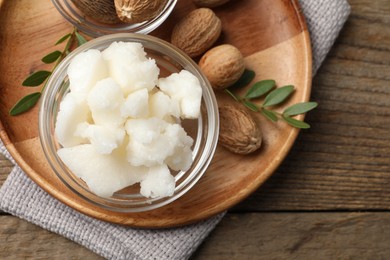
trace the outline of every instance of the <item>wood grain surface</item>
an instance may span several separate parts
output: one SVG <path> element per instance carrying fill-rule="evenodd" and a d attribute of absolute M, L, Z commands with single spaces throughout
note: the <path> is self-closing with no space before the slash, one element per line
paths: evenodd
<path fill-rule="evenodd" d="M 319 108 L 309 114 L 307 118 L 313 129 L 301 132 L 292 150 L 273 176 L 250 197 L 230 211 L 197 251 L 192 259 L 378 259 L 389 259 L 390 225 L 390 87 L 390 5 L 388 0 L 348 0 L 352 6 L 352 14 L 326 61 L 314 79 L 312 94 L 312 99 L 320 103 Z M 62 259 L 65 253 L 69 259 L 101 259 L 84 248 L 55 234 L 3 213 L 0 219 L 0 258 L 10 259 L 43 258 Z M 0 180 L 4 180 L 11 169 L 11 164 L 0 156 Z"/>
<path fill-rule="evenodd" d="M 250 213 L 248 214 L 230 214 L 223 219 L 216 230 L 208 237 L 190 260 L 212 259 L 219 260 L 232 259 L 237 260 L 256 259 L 387 259 L 390 254 L 388 244 L 390 236 L 385 230 L 390 230 L 390 213 L 297 213 L 293 214 L 287 213 Z M 33 258 L 38 259 L 63 259 L 64 255 L 68 255 L 67 259 L 104 259 L 83 247 L 77 245 L 71 241 L 11 216 L 0 216 L 0 241 L 5 241 L 0 252 L 0 259 L 9 259 L 11 252 L 13 259 Z"/>
<path fill-rule="evenodd" d="M 372 259 L 388 259 L 390 252 L 389 244 L 390 236 L 390 213 L 297 213 L 293 214 L 287 213 L 249 213 L 247 214 L 230 214 L 222 220 L 218 229 L 207 238 L 202 246 L 192 258 L 193 260 L 204 259 L 235 259 L 239 260 L 246 259 Z M 240 238 L 245 234 L 245 240 Z"/>
<path fill-rule="evenodd" d="M 20 84 L 29 71 L 46 68 L 36 56 L 47 52 L 58 39 L 58 34 L 63 35 L 71 31 L 71 26 L 55 9 L 50 0 L 25 2 L 21 0 L 16 1 L 4 1 L 0 10 L 0 24 L 1 33 L 0 44 L 0 71 L 4 72 L 0 80 L 0 136 L 8 149 L 20 166 L 30 178 L 48 193 L 67 205 L 86 215 L 103 220 L 135 227 L 160 228 L 184 225 L 199 221 L 225 211 L 244 199 L 268 179 L 283 160 L 292 146 L 299 131 L 281 120 L 276 123 L 271 122 L 259 113 L 252 113 L 258 123 L 263 135 L 262 148 L 247 156 L 234 154 L 218 145 L 216 151 L 206 171 L 195 185 L 178 199 L 162 207 L 144 212 L 120 212 L 97 206 L 75 193 L 64 184 L 51 168 L 42 148 L 38 135 L 38 112 L 36 107 L 24 114 L 14 117 L 9 115 L 9 110 L 15 102 L 28 93 L 36 90 L 21 87 Z M 253 82 L 266 79 L 274 79 L 279 87 L 286 85 L 295 85 L 294 94 L 289 101 L 275 109 L 280 112 L 285 108 L 295 103 L 308 101 L 311 89 L 311 50 L 309 36 L 303 15 L 296 0 L 259 1 L 255 0 L 233 1 L 214 10 L 223 23 L 223 32 L 220 41 L 235 45 L 244 53 L 245 67 L 256 72 L 256 76 Z M 153 34 L 169 40 L 173 24 L 197 7 L 189 0 L 179 2 L 169 19 Z M 228 94 L 222 92 L 216 93 L 218 105 L 235 102 Z M 26 10 L 24 17 L 20 17 L 20 9 Z M 26 26 L 26 21 L 31 22 L 30 26 Z"/>

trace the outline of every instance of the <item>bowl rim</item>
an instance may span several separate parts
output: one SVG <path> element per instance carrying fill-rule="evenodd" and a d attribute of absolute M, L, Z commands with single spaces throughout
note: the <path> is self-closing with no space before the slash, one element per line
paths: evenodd
<path fill-rule="evenodd" d="M 39 139 L 46 158 L 52 170 L 62 183 L 70 189 L 72 193 L 97 206 L 111 211 L 128 213 L 129 212 L 141 212 L 148 211 L 162 207 L 178 199 L 191 189 L 205 173 L 212 159 L 217 147 L 219 131 L 219 117 L 217 100 L 211 86 L 206 77 L 195 62 L 182 51 L 168 42 L 153 36 L 131 33 L 121 33 L 119 34 L 112 34 L 99 37 L 88 42 L 77 48 L 68 55 L 56 68 L 48 80 L 42 94 L 42 98 L 39 110 Z M 63 84 L 55 82 L 62 82 L 64 78 L 60 79 L 61 73 L 66 75 L 66 70 L 73 58 L 78 54 L 87 50 L 92 49 L 100 44 L 107 44 L 107 48 L 112 42 L 121 41 L 117 39 L 125 39 L 129 41 L 139 40 L 140 41 L 145 41 L 156 44 L 167 51 L 171 51 L 179 57 L 184 58 L 184 60 L 190 67 L 196 71 L 198 79 L 200 78 L 202 89 L 202 103 L 207 97 L 208 106 L 206 102 L 207 121 L 211 120 L 208 124 L 207 132 L 208 136 L 205 142 L 205 148 L 206 154 L 200 154 L 204 160 L 200 165 L 201 168 L 195 172 L 195 176 L 190 179 L 190 183 L 185 184 L 177 193 L 175 186 L 175 192 L 172 196 L 152 201 L 153 204 L 148 203 L 144 206 L 135 208 L 117 208 L 110 206 L 103 205 L 87 197 L 76 188 L 69 184 L 68 179 L 57 171 L 63 170 L 60 166 L 61 162 L 54 150 L 48 148 L 53 147 L 53 143 L 46 137 L 50 135 L 51 130 L 49 113 L 47 109 L 51 102 L 53 103 L 58 92 L 63 88 Z M 74 204 L 63 201 L 54 193 L 52 195 L 66 204 L 71 207 L 77 209 Z M 98 198 L 102 198 L 96 195 L 93 195 Z"/>

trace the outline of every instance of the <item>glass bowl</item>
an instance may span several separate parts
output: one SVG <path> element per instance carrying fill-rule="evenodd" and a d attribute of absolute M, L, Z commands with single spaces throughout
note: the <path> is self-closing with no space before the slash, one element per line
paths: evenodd
<path fill-rule="evenodd" d="M 147 34 L 151 32 L 160 26 L 167 18 L 175 7 L 177 0 L 168 0 L 167 4 L 161 13 L 153 19 L 142 23 L 131 24 L 125 23 L 119 22 L 121 23 L 111 24 L 101 23 L 85 15 L 73 4 L 71 0 L 52 0 L 52 2 L 61 15 L 69 22 L 79 30 L 93 37 L 96 37 L 108 34 L 121 33 L 134 33 Z"/>
<path fill-rule="evenodd" d="M 219 130 L 219 117 L 216 99 L 210 84 L 195 62 L 184 53 L 169 43 L 152 36 L 139 34 L 123 33 L 121 34 L 113 34 L 99 37 L 79 47 L 68 55 L 58 66 L 49 78 L 42 96 L 39 114 L 39 136 L 46 157 L 55 174 L 78 196 L 100 207 L 117 212 L 140 212 L 155 209 L 177 200 L 195 185 L 204 173 L 213 157 L 217 145 Z M 56 119 L 60 103 L 69 91 L 69 83 L 67 73 L 67 69 L 72 59 L 78 54 L 89 49 L 97 49 L 102 50 L 108 47 L 114 41 L 135 42 L 142 43 L 148 56 L 154 58 L 160 70 L 160 78 L 185 69 L 194 74 L 200 81 L 202 89 L 201 114 L 198 119 L 188 120 L 183 120 L 182 125 L 188 134 L 194 139 L 193 150 L 193 162 L 188 171 L 173 172 L 176 184 L 174 193 L 171 197 L 157 198 L 145 198 L 139 192 L 139 188 L 133 185 L 118 192 L 109 198 L 100 197 L 91 192 L 83 181 L 77 177 L 66 167 L 57 154 L 57 150 L 61 148 L 54 133 Z"/>

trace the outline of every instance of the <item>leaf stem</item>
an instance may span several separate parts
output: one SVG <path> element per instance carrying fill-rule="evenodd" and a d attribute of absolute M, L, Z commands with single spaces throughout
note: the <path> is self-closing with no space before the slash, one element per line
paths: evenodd
<path fill-rule="evenodd" d="M 76 38 L 76 35 L 77 29 L 74 27 L 72 32 L 70 36 L 67 41 L 67 42 L 60 56 L 57 60 L 51 71 L 52 72 L 53 72 L 63 59 L 67 56 L 70 51 L 70 47 L 71 47 Z M 46 87 L 47 80 L 41 89 L 41 92 L 43 92 Z"/>
<path fill-rule="evenodd" d="M 13 116 L 21 114 L 27 111 L 33 107 L 38 101 L 42 93 L 46 87 L 48 79 L 53 72 L 64 58 L 71 52 L 71 49 L 74 44 L 76 40 L 79 46 L 87 41 L 82 35 L 80 35 L 75 27 L 73 27 L 73 31 L 64 36 L 54 44 L 57 45 L 66 41 L 67 41 L 65 46 L 62 52 L 56 51 L 50 53 L 42 58 L 42 61 L 47 64 L 55 62 L 55 64 L 50 71 L 37 71 L 28 76 L 23 82 L 22 85 L 28 87 L 37 87 L 43 84 L 43 85 L 39 91 L 29 94 L 23 97 L 10 109 L 9 114 Z M 60 55 L 57 54 L 60 53 Z"/>
<path fill-rule="evenodd" d="M 290 85 L 285 86 L 272 90 L 275 85 L 275 80 L 264 80 L 254 84 L 248 91 L 246 95 L 242 97 L 233 93 L 232 89 L 225 89 L 225 92 L 231 96 L 235 100 L 254 112 L 259 112 L 268 119 L 275 123 L 280 119 L 294 127 L 304 129 L 310 128 L 310 125 L 302 121 L 292 118 L 296 115 L 305 113 L 313 109 L 317 106 L 317 102 L 304 102 L 293 105 L 285 109 L 282 113 L 273 110 L 272 107 L 279 105 L 286 101 L 294 91 L 294 86 Z M 266 94 L 267 95 L 261 105 L 256 104 L 250 100 L 256 99 Z"/>

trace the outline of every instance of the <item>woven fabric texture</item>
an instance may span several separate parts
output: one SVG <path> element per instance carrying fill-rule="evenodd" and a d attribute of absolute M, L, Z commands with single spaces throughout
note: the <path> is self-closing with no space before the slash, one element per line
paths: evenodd
<path fill-rule="evenodd" d="M 301 8 L 305 16 L 309 31 L 311 40 L 313 57 L 313 75 L 315 75 L 335 41 L 339 33 L 347 19 L 350 13 L 350 6 L 346 0 L 299 0 Z"/>
<path fill-rule="evenodd" d="M 108 223 L 94 219 L 79 213 L 54 199 L 32 182 L 19 167 L 15 166 L 0 190 L 0 209 L 56 233 L 66 237 L 86 247 L 107 259 L 188 259 L 200 244 L 215 227 L 222 218 L 224 213 L 199 223 L 194 224 L 179 228 L 159 230 L 135 229 Z M 313 74 L 317 71 L 337 37 L 349 14 L 350 8 L 346 0 L 300 0 L 301 6 L 307 21 L 311 37 L 313 53 Z M 15 163 L 1 142 L 0 143 L 0 152 Z"/>

